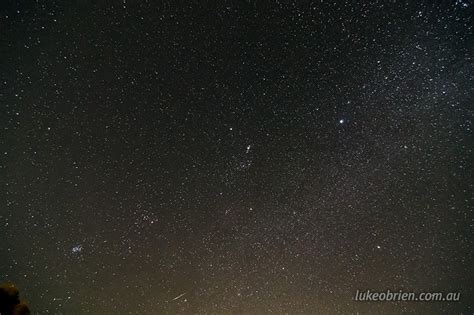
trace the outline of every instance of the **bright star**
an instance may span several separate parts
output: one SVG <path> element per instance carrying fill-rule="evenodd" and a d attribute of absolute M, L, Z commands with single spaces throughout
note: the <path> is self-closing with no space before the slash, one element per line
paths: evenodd
<path fill-rule="evenodd" d="M 81 244 L 74 246 L 72 249 L 72 253 L 80 253 L 82 250 L 82 245 Z"/>

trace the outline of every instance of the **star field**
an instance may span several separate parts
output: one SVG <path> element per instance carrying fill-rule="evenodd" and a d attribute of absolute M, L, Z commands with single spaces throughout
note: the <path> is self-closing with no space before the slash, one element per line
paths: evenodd
<path fill-rule="evenodd" d="M 472 106 L 473 2 L 466 0 L 440 1 L 375 1 L 223 2 L 219 4 L 128 1 L 114 3 L 38 1 L 10 1 L 0 4 L 1 48 L 0 111 L 0 193 L 0 282 L 14 282 L 34 314 L 397 314 L 470 314 L 474 311 L 473 176 Z M 354 302 L 356 289 L 462 293 L 460 302 Z"/>

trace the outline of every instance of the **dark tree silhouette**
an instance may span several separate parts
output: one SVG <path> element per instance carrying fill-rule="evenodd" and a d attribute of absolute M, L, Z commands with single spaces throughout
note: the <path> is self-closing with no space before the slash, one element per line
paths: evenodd
<path fill-rule="evenodd" d="M 17 288 L 12 284 L 5 284 L 0 286 L 0 315 L 30 315 L 30 310 L 28 306 L 25 302 L 21 302 L 19 296 L 19 292 Z"/>

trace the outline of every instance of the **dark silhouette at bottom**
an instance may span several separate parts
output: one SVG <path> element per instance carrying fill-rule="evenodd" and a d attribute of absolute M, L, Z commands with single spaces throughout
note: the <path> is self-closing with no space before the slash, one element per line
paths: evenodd
<path fill-rule="evenodd" d="M 10 284 L 5 284 L 0 286 L 0 315 L 30 315 L 30 310 L 28 306 L 25 302 L 20 301 L 19 296 L 19 291 L 14 285 Z"/>

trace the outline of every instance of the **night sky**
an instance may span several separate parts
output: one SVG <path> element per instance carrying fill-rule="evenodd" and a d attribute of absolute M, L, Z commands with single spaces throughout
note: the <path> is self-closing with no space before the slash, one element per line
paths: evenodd
<path fill-rule="evenodd" d="M 25 1 L 1 1 L 0 10 L 0 282 L 14 282 L 35 314 L 282 314 L 415 313 L 472 314 L 474 310 L 474 254 L 473 62 L 474 40 L 472 23 L 474 3 L 468 0 L 430 1 L 358 1 L 272 2 L 249 1 L 212 3 L 132 1 L 57 1 Z M 357 302 L 352 300 L 357 289 L 450 292 L 461 292 L 461 302 Z"/>

